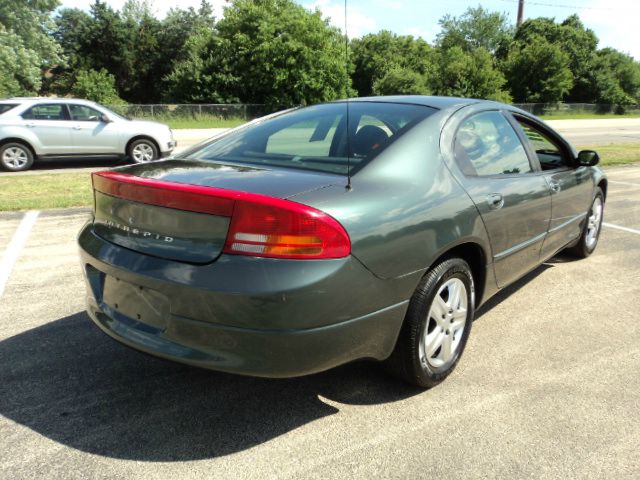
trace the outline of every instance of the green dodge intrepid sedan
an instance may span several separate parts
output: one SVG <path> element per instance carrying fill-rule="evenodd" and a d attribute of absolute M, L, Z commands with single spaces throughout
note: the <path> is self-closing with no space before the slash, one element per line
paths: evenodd
<path fill-rule="evenodd" d="M 538 118 L 505 104 L 467 99 L 414 96 L 364 98 L 324 104 L 282 112 L 235 129 L 168 160 L 94 173 L 95 210 L 92 220 L 80 231 L 79 242 L 88 291 L 88 314 L 103 331 L 124 344 L 153 355 L 215 370 L 265 377 L 291 377 L 317 372 L 358 359 L 379 359 L 404 380 L 422 387 L 431 387 L 444 379 L 454 368 L 466 345 L 476 308 L 500 290 L 564 249 L 585 258 L 597 247 L 608 181 L 598 166 L 597 152 L 576 150 Z"/>

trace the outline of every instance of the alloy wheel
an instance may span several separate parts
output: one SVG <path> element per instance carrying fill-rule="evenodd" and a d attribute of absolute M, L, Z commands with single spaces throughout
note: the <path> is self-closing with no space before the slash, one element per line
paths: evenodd
<path fill-rule="evenodd" d="M 435 368 L 443 367 L 454 358 L 459 348 L 465 326 L 467 322 L 468 302 L 467 290 L 463 281 L 458 278 L 451 278 L 440 287 L 432 302 L 419 343 L 419 354 L 421 362 Z"/>
<path fill-rule="evenodd" d="M 132 156 L 135 162 L 141 163 L 144 162 L 151 162 L 154 158 L 154 152 L 153 148 L 149 145 L 145 143 L 140 143 L 133 148 L 132 152 Z"/>
<path fill-rule="evenodd" d="M 590 249 L 594 247 L 597 241 L 601 223 L 603 208 L 602 200 L 598 195 L 594 201 L 588 218 L 587 229 L 587 233 L 585 238 L 586 246 Z"/>
<path fill-rule="evenodd" d="M 4 150 L 2 157 L 2 161 L 4 165 L 13 169 L 19 169 L 25 166 L 28 162 L 28 155 L 24 148 L 13 146 L 15 147 L 10 147 Z"/>

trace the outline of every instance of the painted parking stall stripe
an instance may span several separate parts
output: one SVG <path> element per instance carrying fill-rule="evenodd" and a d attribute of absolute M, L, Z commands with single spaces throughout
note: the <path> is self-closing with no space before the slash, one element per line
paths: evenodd
<path fill-rule="evenodd" d="M 640 184 L 636 183 L 635 183 L 620 181 L 609 180 L 609 183 L 624 185 L 632 186 L 636 187 L 640 187 Z"/>
<path fill-rule="evenodd" d="M 36 222 L 40 212 L 38 211 L 28 211 L 23 217 L 7 248 L 0 261 L 0 298 L 1 298 L 13 268 L 29 235 L 29 234 Z"/>
<path fill-rule="evenodd" d="M 630 228 L 616 225 L 604 222 L 601 224 L 606 227 L 615 229 L 627 232 L 627 233 L 631 233 L 635 234 L 640 235 L 640 230 Z"/>

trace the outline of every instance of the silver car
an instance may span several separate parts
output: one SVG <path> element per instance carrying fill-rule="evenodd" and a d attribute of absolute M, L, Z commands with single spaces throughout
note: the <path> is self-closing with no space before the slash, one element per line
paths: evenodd
<path fill-rule="evenodd" d="M 142 163 L 168 156 L 176 146 L 171 129 L 166 125 L 156 122 L 127 119 L 96 103 L 84 100 L 55 98 L 14 98 L 0 101 L 0 166 L 9 171 L 20 171 L 29 169 L 35 161 L 48 158 L 113 156 L 128 157 L 134 162 Z"/>

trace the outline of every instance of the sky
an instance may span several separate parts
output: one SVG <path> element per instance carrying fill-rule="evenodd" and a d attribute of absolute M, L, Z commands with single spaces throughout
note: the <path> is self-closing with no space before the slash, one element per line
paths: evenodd
<path fill-rule="evenodd" d="M 459 16 L 468 8 L 480 5 L 489 10 L 506 13 L 511 21 L 516 22 L 518 0 L 347 0 L 347 31 L 350 38 L 357 37 L 384 29 L 403 35 L 412 35 L 433 42 L 439 30 L 438 20 L 446 14 Z M 612 47 L 631 55 L 640 62 L 640 0 L 525 0 L 525 17 L 554 17 L 558 22 L 576 12 L 588 28 L 592 28 L 600 40 L 599 48 Z M 295 0 L 308 9 L 318 8 L 335 25 L 344 31 L 344 0 Z M 158 17 L 163 17 L 176 2 L 164 0 L 149 0 Z M 62 6 L 88 9 L 94 0 L 61 0 Z M 225 0 L 210 0 L 217 18 L 222 17 Z M 178 3 L 181 8 L 200 5 L 200 0 L 182 0 Z M 115 9 L 120 9 L 126 0 L 104 0 Z"/>

